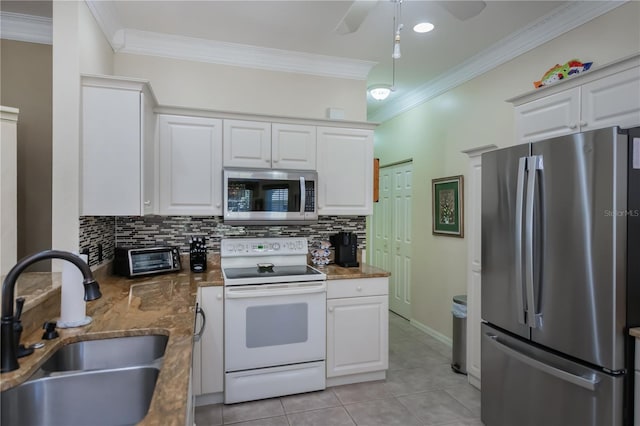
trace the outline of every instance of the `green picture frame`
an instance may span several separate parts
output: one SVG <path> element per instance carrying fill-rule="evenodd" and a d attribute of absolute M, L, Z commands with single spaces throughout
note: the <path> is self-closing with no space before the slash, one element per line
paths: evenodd
<path fill-rule="evenodd" d="M 432 181 L 432 234 L 437 235 L 450 236 L 463 238 L 464 234 L 463 183 L 463 175 L 434 179 Z"/>

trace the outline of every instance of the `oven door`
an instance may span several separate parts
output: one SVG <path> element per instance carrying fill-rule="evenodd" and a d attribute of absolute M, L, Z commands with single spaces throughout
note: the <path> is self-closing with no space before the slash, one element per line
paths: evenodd
<path fill-rule="evenodd" d="M 326 351 L 326 282 L 310 282 L 237 286 L 225 288 L 225 371 L 228 372 L 306 362 L 324 360 Z"/>

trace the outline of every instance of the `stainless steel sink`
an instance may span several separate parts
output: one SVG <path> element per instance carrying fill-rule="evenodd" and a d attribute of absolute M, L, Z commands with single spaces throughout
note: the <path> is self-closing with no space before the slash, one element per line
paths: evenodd
<path fill-rule="evenodd" d="M 133 425 L 143 419 L 148 411 L 159 372 L 159 368 L 142 366 L 105 370 L 83 371 L 47 377 L 29 381 L 1 393 L 1 425 L 6 426 L 41 426 Z"/>
<path fill-rule="evenodd" d="M 68 426 L 133 425 L 143 419 L 148 411 L 168 340 L 168 336 L 158 335 L 148 335 L 102 339 L 71 343 L 60 348 L 24 383 L 0 394 L 1 426 Z"/>
<path fill-rule="evenodd" d="M 89 370 L 106 369 L 149 364 L 163 356 L 167 345 L 168 336 L 160 335 L 144 335 L 84 341 L 69 344 L 62 347 L 53 354 L 41 367 L 42 372 L 57 372 L 77 370 Z"/>

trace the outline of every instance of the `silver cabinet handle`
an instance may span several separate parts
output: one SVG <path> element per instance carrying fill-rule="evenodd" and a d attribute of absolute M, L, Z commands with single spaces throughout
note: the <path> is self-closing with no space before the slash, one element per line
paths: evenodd
<path fill-rule="evenodd" d="M 498 349 L 507 355 L 520 361 L 538 370 L 570 383 L 574 384 L 590 391 L 595 391 L 595 387 L 599 380 L 595 375 L 590 379 L 585 378 L 555 367 L 528 356 L 500 342 L 498 336 L 487 333 L 485 334 L 496 347 Z"/>
<path fill-rule="evenodd" d="M 522 243 L 523 214 L 524 194 L 524 178 L 526 167 L 527 157 L 519 158 L 517 183 L 516 206 L 515 235 L 515 280 L 517 304 L 517 319 L 520 324 L 526 324 L 525 319 L 525 309 L 523 297 L 523 289 L 524 285 L 522 271 L 523 266 Z"/>
<path fill-rule="evenodd" d="M 196 305 L 196 317 L 199 313 L 202 317 L 202 325 L 198 333 L 194 334 L 194 341 L 196 342 L 200 341 L 203 335 L 205 329 L 206 323 L 206 318 L 205 314 L 203 310 L 200 306 Z"/>

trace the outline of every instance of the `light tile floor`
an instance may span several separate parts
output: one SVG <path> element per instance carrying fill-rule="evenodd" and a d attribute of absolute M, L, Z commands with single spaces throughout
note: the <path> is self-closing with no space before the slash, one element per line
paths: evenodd
<path fill-rule="evenodd" d="M 215 404 L 196 408 L 196 426 L 208 426 L 233 424 L 237 426 L 329 426 L 356 425 L 363 426 L 390 425 L 409 426 L 413 425 L 430 426 L 480 426 L 480 392 L 468 384 L 466 376 L 454 373 L 450 368 L 451 348 L 422 332 L 397 315 L 390 313 L 389 324 L 389 367 L 386 380 L 333 387 L 322 391 L 230 405 Z"/>

